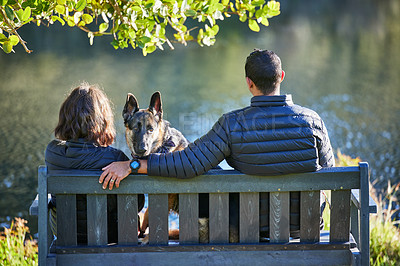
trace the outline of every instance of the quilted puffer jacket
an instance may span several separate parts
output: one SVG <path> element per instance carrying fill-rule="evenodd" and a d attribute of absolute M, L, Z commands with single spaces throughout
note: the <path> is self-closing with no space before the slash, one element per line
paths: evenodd
<path fill-rule="evenodd" d="M 229 165 L 245 174 L 258 175 L 274 175 L 301 172 L 315 171 L 321 168 L 334 166 L 334 157 L 327 130 L 322 120 L 317 113 L 307 108 L 293 104 L 291 95 L 281 95 L 277 96 L 256 96 L 251 99 L 251 106 L 225 114 L 219 119 L 208 133 L 195 141 L 182 151 L 163 154 L 151 154 L 148 159 L 148 175 L 190 178 L 202 174 L 218 164 L 225 158 Z"/>
<path fill-rule="evenodd" d="M 327 130 L 322 120 L 317 113 L 309 109 L 293 104 L 291 95 L 281 95 L 279 96 L 256 96 L 251 99 L 251 106 L 225 114 L 219 119 L 208 133 L 195 141 L 182 151 L 164 154 L 151 154 L 148 160 L 148 174 L 182 178 L 189 178 L 202 174 L 218 164 L 225 158 L 229 165 L 245 174 L 258 175 L 274 175 L 290 173 L 315 171 L 323 167 L 334 167 L 334 157 Z M 295 238 L 299 237 L 300 221 L 300 192 L 290 192 L 290 236 Z M 269 237 L 269 193 L 260 193 L 260 236 Z M 230 211 L 230 225 L 232 220 L 235 227 L 238 223 L 238 199 L 236 195 L 236 201 L 229 203 L 236 205 Z"/>
<path fill-rule="evenodd" d="M 66 141 L 54 140 L 49 143 L 46 149 L 45 156 L 46 165 L 49 172 L 74 169 L 89 170 L 95 170 L 99 171 L 103 167 L 115 161 L 125 161 L 129 159 L 123 152 L 112 147 L 99 147 L 90 142 L 86 142 L 83 138 L 75 141 Z M 77 194 L 77 228 L 78 238 L 77 240 L 79 244 L 87 244 L 87 219 L 86 214 L 87 204 L 85 195 Z M 109 243 L 117 243 L 117 199 L 116 195 L 107 195 L 107 207 L 108 209 L 107 222 L 113 226 L 108 226 L 108 237 Z M 56 216 L 56 199 L 53 194 L 49 206 L 52 211 L 52 216 Z M 143 208 L 145 199 L 143 194 L 139 194 L 139 198 L 138 207 L 139 211 Z M 56 224 L 51 221 L 50 224 L 52 232 L 56 235 Z"/>

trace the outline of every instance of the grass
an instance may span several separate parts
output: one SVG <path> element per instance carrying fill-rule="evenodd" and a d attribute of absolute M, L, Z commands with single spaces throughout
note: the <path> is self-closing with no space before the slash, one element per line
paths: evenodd
<path fill-rule="evenodd" d="M 4 228 L 4 230 L 0 235 L 0 265 L 38 265 L 38 254 L 37 256 L 38 249 L 36 241 L 30 239 L 26 239 L 26 235 L 29 231 L 29 229 L 26 225 L 27 221 L 21 218 L 16 217 L 11 224 L 10 228 Z"/>
<path fill-rule="evenodd" d="M 389 181 L 388 186 L 385 194 L 379 193 L 386 196 L 383 198 L 374 196 L 378 206 L 376 215 L 371 215 L 370 220 L 370 243 L 371 265 L 400 265 L 400 231 L 398 227 L 398 222 L 392 221 L 392 215 L 395 210 L 392 210 L 392 203 L 398 200 L 395 196 L 399 189 L 400 183 L 393 187 Z M 377 195 L 376 191 L 372 188 L 373 195 Z M 387 207 L 385 208 L 386 203 Z"/>

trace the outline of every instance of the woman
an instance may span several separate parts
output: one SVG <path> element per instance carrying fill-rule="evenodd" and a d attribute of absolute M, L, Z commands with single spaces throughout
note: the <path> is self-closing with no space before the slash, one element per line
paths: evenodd
<path fill-rule="evenodd" d="M 55 129 L 55 139 L 48 144 L 45 155 L 46 164 L 49 172 L 56 170 L 76 169 L 89 170 L 100 170 L 105 166 L 115 161 L 128 161 L 129 159 L 122 151 L 108 146 L 113 143 L 115 136 L 114 120 L 110 102 L 104 92 L 97 86 L 86 83 L 82 83 L 79 87 L 73 89 L 61 106 L 58 124 Z M 85 195 L 77 195 L 78 225 L 78 244 L 87 244 L 86 207 L 86 199 Z M 109 226 L 108 237 L 109 243 L 117 243 L 117 216 L 116 195 L 107 195 L 108 207 L 108 222 Z M 53 196 L 50 203 L 51 217 L 50 225 L 54 235 L 56 235 L 56 226 L 55 199 Z M 143 209 L 144 201 L 144 195 L 139 195 L 139 210 Z"/>

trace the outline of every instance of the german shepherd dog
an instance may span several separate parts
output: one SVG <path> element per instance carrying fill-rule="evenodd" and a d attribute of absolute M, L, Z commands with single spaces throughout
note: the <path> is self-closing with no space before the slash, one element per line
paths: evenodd
<path fill-rule="evenodd" d="M 190 144 L 180 131 L 170 126 L 169 122 L 163 119 L 161 93 L 157 91 L 152 95 L 148 109 L 139 109 L 138 101 L 134 95 L 130 93 L 128 93 L 122 114 L 126 130 L 125 134 L 127 143 L 133 157 L 145 158 L 152 153 L 165 153 L 182 150 Z M 168 194 L 168 209 L 177 213 L 179 209 L 178 198 L 178 194 Z M 140 230 L 140 234 L 143 238 L 143 234 L 148 226 L 148 210 L 147 208 Z M 170 238 L 176 238 L 177 232 L 170 232 Z"/>
<path fill-rule="evenodd" d="M 127 143 L 133 157 L 145 158 L 152 153 L 165 153 L 183 150 L 189 143 L 180 131 L 170 126 L 169 122 L 163 119 L 161 93 L 157 91 L 152 95 L 148 109 L 139 109 L 138 101 L 133 94 L 128 93 L 122 114 L 126 130 L 125 134 Z M 209 239 L 208 232 L 208 195 L 200 193 L 199 196 L 200 209 L 199 216 L 199 243 L 208 243 Z M 230 242 L 238 242 L 238 206 L 232 205 L 234 210 L 230 211 Z M 179 210 L 178 194 L 168 194 L 168 209 L 178 214 Z M 140 237 L 144 237 L 144 233 L 148 226 L 148 210 L 147 208 L 140 229 Z M 176 230 L 168 232 L 171 239 L 177 239 L 180 232 Z M 149 240 L 145 238 L 142 243 L 145 243 Z M 237 199 L 232 201 L 238 201 L 238 194 Z"/>

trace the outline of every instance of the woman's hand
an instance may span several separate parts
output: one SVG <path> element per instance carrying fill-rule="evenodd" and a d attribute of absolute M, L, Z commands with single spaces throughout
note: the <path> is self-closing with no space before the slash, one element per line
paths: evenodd
<path fill-rule="evenodd" d="M 99 179 L 99 183 L 103 183 L 103 189 L 106 189 L 108 185 L 111 191 L 114 185 L 118 188 L 121 181 L 127 176 L 131 173 L 130 162 L 131 161 L 117 161 L 119 162 L 114 162 L 110 164 L 103 168 L 102 167 L 103 172 L 100 177 Z"/>

